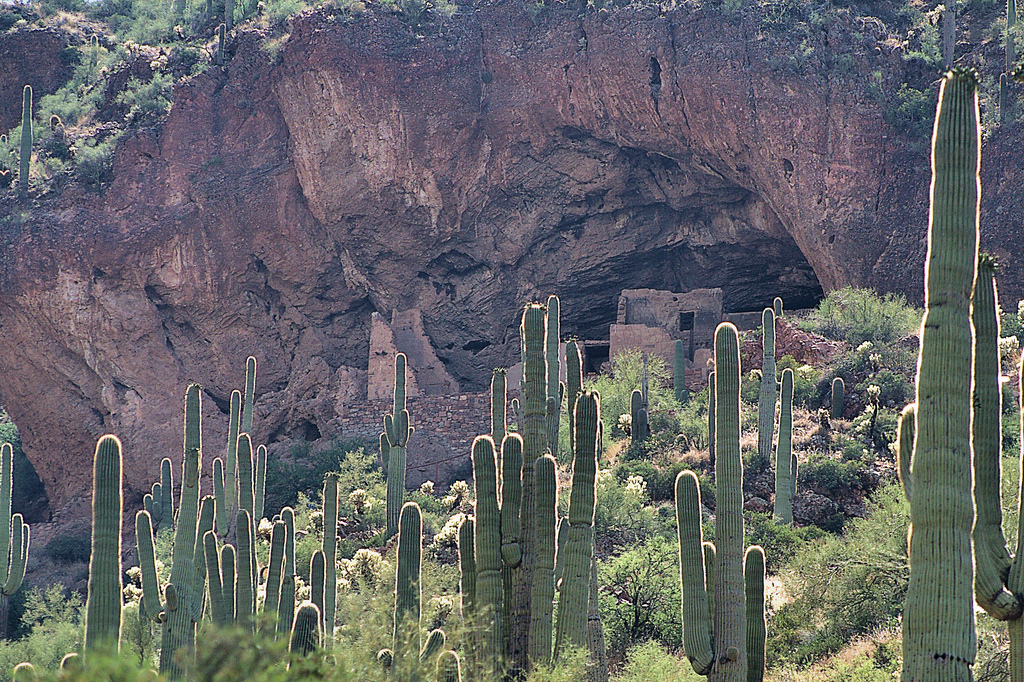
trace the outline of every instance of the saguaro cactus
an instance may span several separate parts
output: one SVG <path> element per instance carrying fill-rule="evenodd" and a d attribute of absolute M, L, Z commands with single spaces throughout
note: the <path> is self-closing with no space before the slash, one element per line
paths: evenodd
<path fill-rule="evenodd" d="M 325 577 L 324 608 L 322 613 L 324 628 L 324 645 L 330 648 L 333 638 L 336 609 L 337 583 L 337 537 L 338 503 L 338 482 L 339 478 L 337 473 L 328 473 L 325 477 L 323 492 L 323 520 L 324 532 L 322 546 L 325 559 Z"/>
<path fill-rule="evenodd" d="M 507 429 L 506 416 L 507 388 L 506 384 L 507 374 L 506 369 L 501 368 L 493 370 L 491 385 L 491 436 L 495 443 L 499 444 L 503 442 Z"/>
<path fill-rule="evenodd" d="M 0 638 L 7 639 L 7 620 L 10 597 L 20 588 L 24 575 L 29 546 L 29 526 L 23 522 L 22 514 L 11 514 L 11 503 L 13 483 L 13 450 L 10 443 L 4 443 L 0 448 L 0 586 Z"/>
<path fill-rule="evenodd" d="M 393 411 L 384 417 L 384 437 L 388 446 L 388 463 L 386 501 L 387 535 L 391 537 L 398 532 L 399 517 L 404 500 L 406 471 L 406 445 L 413 432 L 410 422 L 409 412 L 406 408 L 406 356 L 402 353 L 397 353 L 395 359 L 395 381 Z"/>
<path fill-rule="evenodd" d="M 591 564 L 593 553 L 593 528 L 596 498 L 596 469 L 597 425 L 600 420 L 599 397 L 596 392 L 584 391 L 577 400 L 575 414 L 577 442 L 574 450 L 572 490 L 570 496 L 569 525 L 558 615 L 555 649 L 556 657 L 564 653 L 568 647 L 584 648 L 587 644 L 587 622 Z"/>
<path fill-rule="evenodd" d="M 796 484 L 796 456 L 792 449 L 792 414 L 793 370 L 788 368 L 783 371 L 779 428 L 775 466 L 776 472 L 775 481 L 776 485 L 774 507 L 774 513 L 778 522 L 788 525 L 793 524 L 792 505 Z"/>
<path fill-rule="evenodd" d="M 98 441 L 94 456 L 94 473 L 92 506 L 93 520 L 86 612 L 84 646 L 86 650 L 104 647 L 118 648 L 119 643 L 123 600 L 121 578 L 122 469 L 121 443 L 114 435 L 105 435 Z"/>
<path fill-rule="evenodd" d="M 31 152 L 32 146 L 32 89 L 30 85 L 25 85 L 23 91 L 23 111 L 21 137 L 19 177 L 19 193 L 23 196 L 27 195 L 29 184 Z"/>
<path fill-rule="evenodd" d="M 841 377 L 834 377 L 831 387 L 831 419 L 841 419 L 843 414 L 843 405 L 845 389 L 844 382 Z"/>
<path fill-rule="evenodd" d="M 763 349 L 762 374 L 758 400 L 758 453 L 761 461 L 766 462 L 770 460 L 774 438 L 775 412 L 778 380 L 776 374 L 775 349 L 775 315 L 773 309 L 765 308 L 762 315 L 763 337 Z"/>
<path fill-rule="evenodd" d="M 686 470 L 676 478 L 676 498 L 681 580 L 683 595 L 684 646 L 693 668 L 697 673 L 719 682 L 747 682 L 751 667 L 759 664 L 748 656 L 749 638 L 748 623 L 760 613 L 763 620 L 764 603 L 747 605 L 748 584 L 744 576 L 742 497 L 742 464 L 739 445 L 739 348 L 736 328 L 727 322 L 718 326 L 715 336 L 716 430 L 716 544 L 704 543 L 702 538 L 700 493 L 696 474 Z M 763 652 L 763 637 L 759 646 Z"/>
<path fill-rule="evenodd" d="M 977 74 L 956 69 L 943 78 L 933 137 L 931 203 L 925 276 L 925 311 L 921 331 L 917 386 L 916 436 L 910 474 L 914 488 L 910 501 L 912 530 L 909 535 L 910 578 L 903 613 L 903 682 L 937 682 L 969 680 L 976 651 L 976 640 L 972 589 L 974 573 L 971 533 L 975 515 L 971 488 L 972 332 L 969 309 L 978 251 L 978 218 L 980 191 L 980 131 L 978 123 Z"/>
<path fill-rule="evenodd" d="M 501 525 L 497 491 L 497 471 L 494 453 L 494 442 L 487 436 L 480 436 L 475 439 L 472 452 L 477 502 L 476 506 L 474 548 L 476 569 L 475 604 L 483 632 L 480 644 L 482 661 L 493 661 L 494 671 L 500 675 L 505 646 L 504 598 L 501 571 L 502 567 L 501 546 Z"/>
<path fill-rule="evenodd" d="M 559 350 L 560 336 L 560 303 L 557 296 L 551 294 L 547 301 L 547 324 L 545 328 L 545 360 L 548 368 L 547 375 L 546 429 L 548 450 L 557 460 L 558 454 L 558 436 L 562 397 L 565 387 L 559 382 L 560 372 Z"/>
<path fill-rule="evenodd" d="M 321 616 L 317 605 L 308 601 L 301 604 L 296 613 L 290 639 L 289 650 L 293 656 L 305 656 L 319 648 L 321 639 L 320 626 Z"/>

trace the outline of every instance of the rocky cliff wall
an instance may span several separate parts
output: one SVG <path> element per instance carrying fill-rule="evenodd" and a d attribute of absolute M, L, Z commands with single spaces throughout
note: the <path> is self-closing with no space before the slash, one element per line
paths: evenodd
<path fill-rule="evenodd" d="M 177 84 L 171 116 L 161 125 L 128 133 L 118 146 L 113 184 L 98 196 L 76 185 L 25 204 L 4 198 L 0 271 L 0 401 L 12 414 L 57 513 L 88 495 L 92 446 L 102 432 L 118 433 L 126 445 L 127 494 L 139 499 L 157 473 L 159 459 L 180 451 L 181 397 L 189 380 L 204 385 L 206 461 L 222 453 L 229 393 L 241 385 L 246 354 L 259 358 L 256 440 L 301 435 L 351 389 L 345 377 L 366 366 L 371 312 L 418 309 L 439 357 L 466 392 L 484 388 L 492 367 L 510 365 L 518 355 L 517 312 L 522 302 L 556 292 L 563 298 L 563 333 L 592 339 L 606 337 L 621 289 L 722 287 L 726 311 L 758 309 L 780 294 L 789 308 L 810 305 L 826 289 L 853 283 L 920 295 L 928 180 L 927 158 L 892 134 L 866 90 L 870 72 L 899 83 L 902 57 L 850 18 L 814 35 L 815 55 L 801 74 L 778 66 L 795 46 L 764 40 L 753 18 L 687 9 L 593 12 L 547 8 L 533 20 L 518 2 L 463 9 L 435 34 L 418 36 L 396 16 L 371 11 L 347 20 L 317 12 L 295 18 L 277 52 L 264 49 L 258 31 L 240 32 L 231 43 L 229 63 Z M 1020 263 L 1019 127 L 1000 132 L 985 151 L 985 242 L 1009 261 Z M 1004 298 L 1024 293 L 1019 270 L 1004 273 Z M 840 51 L 854 58 L 846 70 L 831 70 L 827 58 Z"/>

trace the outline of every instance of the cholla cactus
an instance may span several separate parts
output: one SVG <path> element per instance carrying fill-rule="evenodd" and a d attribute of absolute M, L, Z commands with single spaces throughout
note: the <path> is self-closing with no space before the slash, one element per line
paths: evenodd
<path fill-rule="evenodd" d="M 442 502 L 448 509 L 453 510 L 457 508 L 469 498 L 469 487 L 466 481 L 460 480 L 454 482 L 449 489 L 448 495 L 443 498 Z"/>
<path fill-rule="evenodd" d="M 367 502 L 368 496 L 366 490 L 359 488 L 354 490 L 349 494 L 348 499 L 349 504 L 354 508 L 356 513 L 360 515 L 366 513 L 368 507 Z"/>
<path fill-rule="evenodd" d="M 428 480 L 421 484 L 419 491 L 422 495 L 432 496 L 434 493 L 434 483 Z"/>

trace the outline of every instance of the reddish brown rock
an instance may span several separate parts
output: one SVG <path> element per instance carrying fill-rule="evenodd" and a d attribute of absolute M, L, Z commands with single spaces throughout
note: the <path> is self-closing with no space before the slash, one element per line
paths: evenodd
<path fill-rule="evenodd" d="M 463 390 L 483 390 L 493 368 L 518 360 L 517 313 L 523 301 L 561 294 L 564 335 L 603 339 L 621 289 L 723 287 L 726 310 L 758 310 L 780 294 L 791 308 L 811 304 L 822 290 L 850 283 L 920 293 L 928 183 L 927 159 L 895 138 L 866 89 L 870 73 L 881 69 L 886 83 L 901 81 L 901 55 L 863 47 L 865 27 L 844 19 L 807 39 L 815 52 L 800 75 L 778 65 L 794 48 L 762 37 L 756 17 L 679 9 L 625 9 L 599 13 L 547 7 L 536 24 L 517 1 L 460 10 L 441 30 L 420 37 L 393 15 L 373 11 L 345 21 L 314 12 L 294 19 L 275 58 L 260 47 L 260 34 L 244 31 L 231 41 L 229 62 L 178 84 L 166 123 L 127 133 L 118 146 L 113 183 L 99 195 L 77 186 L 21 204 L 6 194 L 0 200 L 4 256 L 0 263 L 0 398 L 23 431 L 24 443 L 57 512 L 88 493 L 92 445 L 101 433 L 116 432 L 125 444 L 126 508 L 136 508 L 163 455 L 179 456 L 181 396 L 188 381 L 202 382 L 206 397 L 206 461 L 222 452 L 229 391 L 240 386 L 245 355 L 259 358 L 256 440 L 304 436 L 330 422 L 366 366 L 371 312 L 417 309 L 438 357 Z M 1005 260 L 1020 260 L 1022 203 L 1013 171 L 1021 130 L 1013 126 L 990 141 L 986 164 L 985 241 L 999 245 Z M 1008 271 L 1001 285 L 1005 300 L 1024 292 L 1020 271 Z M 830 73 L 826 60 L 836 50 L 853 56 L 847 73 Z"/>

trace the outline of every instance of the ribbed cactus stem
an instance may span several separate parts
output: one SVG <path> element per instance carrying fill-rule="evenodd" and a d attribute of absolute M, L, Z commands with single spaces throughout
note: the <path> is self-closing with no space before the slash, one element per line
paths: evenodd
<path fill-rule="evenodd" d="M 746 641 L 746 621 L 743 573 L 744 536 L 742 487 L 743 475 L 739 444 L 740 434 L 740 367 L 738 333 L 732 323 L 721 323 L 715 331 L 716 396 L 716 537 L 715 542 L 717 570 L 714 600 L 714 650 L 718 657 L 712 669 L 716 679 L 742 681 L 747 675 Z M 734 647 L 739 653 L 734 661 L 720 654 Z"/>
<path fill-rule="evenodd" d="M 161 461 L 160 505 L 161 517 L 157 526 L 170 528 L 173 524 L 175 513 L 173 491 L 173 462 L 168 458 L 163 458 Z"/>
<path fill-rule="evenodd" d="M 266 446 L 261 444 L 257 447 L 254 480 L 254 524 L 258 525 L 259 521 L 264 518 L 265 484 L 266 475 L 267 457 L 268 452 Z"/>
<path fill-rule="evenodd" d="M 462 682 L 461 662 L 459 656 L 455 651 L 450 650 L 441 653 L 438 659 L 437 666 L 437 682 Z"/>
<path fill-rule="evenodd" d="M 708 601 L 708 585 L 703 547 L 701 505 L 698 479 L 694 472 L 685 469 L 676 477 L 675 492 L 679 556 L 679 566 L 682 590 L 682 615 L 685 652 L 695 672 L 701 675 L 709 673 L 713 660 L 711 633 L 711 611 Z"/>
<path fill-rule="evenodd" d="M 972 328 L 969 313 L 970 292 L 974 283 L 978 248 L 980 133 L 978 122 L 977 77 L 975 73 L 957 69 L 943 77 L 933 137 L 931 207 L 925 275 L 925 308 L 918 364 L 916 434 L 911 474 L 914 488 L 910 502 L 912 531 L 909 535 L 910 578 L 903 614 L 903 682 L 922 681 L 937 682 L 969 680 L 977 648 L 972 593 L 974 574 L 971 532 L 974 520 L 970 433 L 971 416 Z"/>
<path fill-rule="evenodd" d="M 640 442 L 646 440 L 647 436 L 647 414 L 643 406 L 643 395 L 640 389 L 632 391 L 630 398 L 630 412 L 631 436 L 633 442 Z"/>
<path fill-rule="evenodd" d="M 329 648 L 332 643 L 336 613 L 337 575 L 337 536 L 339 481 L 338 473 L 328 473 L 325 478 L 323 493 L 323 518 L 324 532 L 322 546 L 325 557 L 325 593 L 322 613 L 323 623 L 324 646 Z"/>
<path fill-rule="evenodd" d="M 560 370 L 559 348 L 560 336 L 560 303 L 557 296 L 551 294 L 547 301 L 547 324 L 545 330 L 545 359 L 547 366 L 546 399 L 545 409 L 546 413 L 546 429 L 548 451 L 557 458 L 558 454 L 558 436 L 561 408 L 562 395 L 559 384 Z"/>
<path fill-rule="evenodd" d="M 256 357 L 248 356 L 246 363 L 245 390 L 239 427 L 239 432 L 252 435 L 254 399 L 256 380 Z"/>
<path fill-rule="evenodd" d="M 831 387 L 831 419 L 841 419 L 843 414 L 844 404 L 844 400 L 845 386 L 842 377 L 834 377 Z"/>
<path fill-rule="evenodd" d="M 278 609 L 282 584 L 282 577 L 284 565 L 284 555 L 286 524 L 281 520 L 276 520 L 272 529 L 263 611 L 276 613 Z"/>
<path fill-rule="evenodd" d="M 281 512 L 281 519 L 285 524 L 285 537 L 284 560 L 281 591 L 278 610 L 279 617 L 278 622 L 278 632 L 283 634 L 289 631 L 294 616 L 295 606 L 295 577 L 296 573 L 294 512 L 291 507 L 284 507 Z"/>
<path fill-rule="evenodd" d="M 897 471 L 906 499 L 910 501 L 913 487 L 910 473 L 912 466 L 913 447 L 915 432 L 916 404 L 910 403 L 903 409 L 899 418 L 898 427 L 896 455 L 897 461 Z"/>
<path fill-rule="evenodd" d="M 777 445 L 775 466 L 776 470 L 775 481 L 776 486 L 774 506 L 774 514 L 778 522 L 788 525 L 793 524 L 792 504 L 795 488 L 795 474 L 793 470 L 792 431 L 792 404 L 794 375 L 792 369 L 788 368 L 782 372 L 782 385 L 780 405 L 779 432 Z"/>
<path fill-rule="evenodd" d="M 229 616 L 223 593 L 222 576 L 222 570 L 216 535 L 213 531 L 209 531 L 203 535 L 203 543 L 207 568 L 208 588 L 210 603 L 210 613 L 214 623 L 219 626 L 225 626 L 233 620 L 233 613 Z"/>
<path fill-rule="evenodd" d="M 492 374 L 491 387 L 491 436 L 495 443 L 499 444 L 503 442 L 506 433 L 507 373 L 505 369 L 495 369 Z"/>
<path fill-rule="evenodd" d="M 566 554 L 557 622 L 555 657 L 560 657 L 570 648 L 584 648 L 587 644 L 587 620 L 591 562 L 593 554 L 594 533 L 593 528 L 596 499 L 596 457 L 597 425 L 600 420 L 599 397 L 596 392 L 585 391 L 577 398 L 575 413 L 577 443 L 574 454 L 568 521 L 569 527 L 565 550 Z"/>
<path fill-rule="evenodd" d="M 776 318 L 783 317 L 783 300 L 780 296 L 773 299 L 773 311 Z"/>
<path fill-rule="evenodd" d="M 221 547 L 220 559 L 222 592 L 226 618 L 233 624 L 236 620 L 235 606 L 236 574 L 237 554 L 233 545 L 226 544 Z"/>
<path fill-rule="evenodd" d="M 478 614 L 484 637 L 480 643 L 480 660 L 492 662 L 499 673 L 504 650 L 504 625 L 500 517 L 497 499 L 497 473 L 493 442 L 488 435 L 475 438 L 472 453 L 477 502 L 476 507 L 474 544 L 477 574 L 475 594 Z"/>
<path fill-rule="evenodd" d="M 301 604 L 297 610 L 291 632 L 289 651 L 293 656 L 305 656 L 317 650 L 320 646 L 321 635 L 320 630 L 321 615 L 318 608 L 314 603 L 307 601 Z"/>
<path fill-rule="evenodd" d="M 224 472 L 223 460 L 220 458 L 215 458 L 213 462 L 213 476 L 214 494 L 216 501 L 216 518 L 215 527 L 217 531 L 221 536 L 226 536 L 228 529 L 228 513 L 226 503 L 226 496 Z"/>
<path fill-rule="evenodd" d="M 475 549 L 474 545 L 475 519 L 471 516 L 464 519 L 459 528 L 459 538 L 458 543 L 460 566 L 460 587 L 461 607 L 464 620 L 471 621 L 473 617 L 475 600 L 476 572 Z"/>
<path fill-rule="evenodd" d="M 708 408 L 708 438 L 709 458 L 711 466 L 714 467 L 716 446 L 715 429 L 716 398 L 715 387 L 715 372 L 711 371 L 708 380 L 709 401 Z"/>
<path fill-rule="evenodd" d="M 225 463 L 225 512 L 228 520 L 233 519 L 237 505 L 238 498 L 237 481 L 237 444 L 241 414 L 241 403 L 242 397 L 240 392 L 235 389 L 230 396 L 229 429 Z M 221 533 L 226 535 L 226 530 Z M 287 626 L 291 628 L 291 623 Z"/>
<path fill-rule="evenodd" d="M 121 562 L 122 478 L 122 462 L 121 443 L 115 436 L 107 435 L 99 439 L 94 456 L 93 496 L 92 500 L 93 520 L 84 641 L 86 650 L 109 646 L 116 649 L 119 643 L 122 605 Z"/>
<path fill-rule="evenodd" d="M 688 394 L 685 382 L 685 371 L 687 359 L 687 354 L 685 345 L 682 340 L 677 339 L 674 344 L 673 371 L 673 386 L 676 400 L 681 403 L 685 403 L 688 398 Z"/>
<path fill-rule="evenodd" d="M 32 89 L 30 85 L 25 85 L 23 91 L 23 109 L 20 152 L 19 187 L 19 191 L 22 196 L 26 196 L 28 191 L 29 183 L 32 142 Z"/>
<path fill-rule="evenodd" d="M 441 629 L 434 629 L 428 635 L 426 643 L 424 645 L 419 657 L 421 663 L 426 663 L 441 651 L 445 645 L 446 641 L 446 633 Z"/>
<path fill-rule="evenodd" d="M 570 340 L 566 345 L 566 381 L 565 385 L 566 403 L 566 413 L 570 416 L 568 420 L 570 437 L 570 447 L 575 441 L 575 429 L 574 420 L 570 417 L 574 412 L 575 402 L 582 390 L 583 375 L 582 356 L 578 341 Z"/>
<path fill-rule="evenodd" d="M 501 551 L 504 564 L 510 568 L 518 567 L 521 560 L 521 549 L 519 544 L 523 470 L 523 440 L 518 434 L 508 434 L 501 445 L 502 457 L 502 488 L 500 514 L 501 526 Z"/>
<path fill-rule="evenodd" d="M 202 592 L 202 586 L 206 578 L 206 571 L 205 552 L 203 542 L 203 535 L 214 528 L 215 506 L 215 499 L 212 495 L 202 496 L 200 503 L 199 515 L 197 527 L 195 548 L 193 554 L 193 560 L 196 570 L 199 591 Z"/>
<path fill-rule="evenodd" d="M 313 552 L 310 563 L 310 601 L 316 605 L 322 617 L 325 591 L 325 578 L 326 564 L 325 555 L 322 549 L 318 549 Z"/>
<path fill-rule="evenodd" d="M 748 663 L 747 682 L 760 682 L 764 679 L 765 665 L 765 650 L 767 631 L 764 584 L 765 578 L 765 557 L 763 549 L 755 544 L 747 549 L 744 559 L 744 571 L 747 625 L 747 653 Z"/>
<path fill-rule="evenodd" d="M 1005 587 L 1004 578 L 1010 570 L 1011 559 L 1002 528 L 1003 519 L 1000 498 L 1001 468 L 1001 423 L 1002 411 L 1001 374 L 998 344 L 999 334 L 998 306 L 995 283 L 995 261 L 984 253 L 979 259 L 977 278 L 972 297 L 971 318 L 975 330 L 972 441 L 975 482 L 974 493 L 976 516 L 973 532 L 975 559 L 975 597 L 978 604 L 999 621 L 1021 617 L 1022 603 Z"/>
<path fill-rule="evenodd" d="M 765 308 L 762 314 L 762 327 L 763 331 L 762 344 L 763 351 L 762 374 L 758 400 L 758 454 L 762 462 L 766 462 L 770 460 L 773 448 L 775 419 L 775 411 L 777 396 L 777 383 L 775 355 L 775 315 L 773 309 Z"/>
<path fill-rule="evenodd" d="M 254 471 L 251 440 L 248 433 L 242 432 L 238 438 L 236 452 L 238 471 L 238 478 L 239 510 L 247 511 L 251 520 L 254 514 Z"/>
<path fill-rule="evenodd" d="M 536 550 L 531 601 L 533 605 L 529 637 L 529 658 L 533 665 L 550 663 L 552 647 L 553 608 L 555 585 L 554 576 L 556 541 L 557 487 L 555 459 L 548 454 L 536 460 L 534 467 L 536 497 Z"/>
<path fill-rule="evenodd" d="M 419 506 L 414 501 L 404 504 L 400 515 L 395 595 L 393 648 L 395 663 L 402 672 L 403 676 L 407 676 L 407 671 L 416 669 L 416 657 L 420 650 L 420 581 L 422 529 L 422 518 Z"/>
<path fill-rule="evenodd" d="M 402 353 L 397 353 L 395 359 L 395 380 L 393 406 L 393 413 L 384 417 L 385 432 L 388 448 L 388 461 L 386 503 L 387 537 L 391 537 L 398 532 L 399 518 L 404 500 L 406 471 L 406 445 L 411 434 L 409 413 L 406 407 L 406 377 L 407 371 L 406 356 Z"/>
<path fill-rule="evenodd" d="M 235 606 L 236 620 L 239 625 L 251 629 L 253 621 L 253 608 L 255 593 L 255 578 L 249 558 L 253 543 L 251 518 L 248 511 L 240 508 L 236 516 L 236 535 L 237 549 L 235 568 L 236 577 L 235 598 Z"/>

